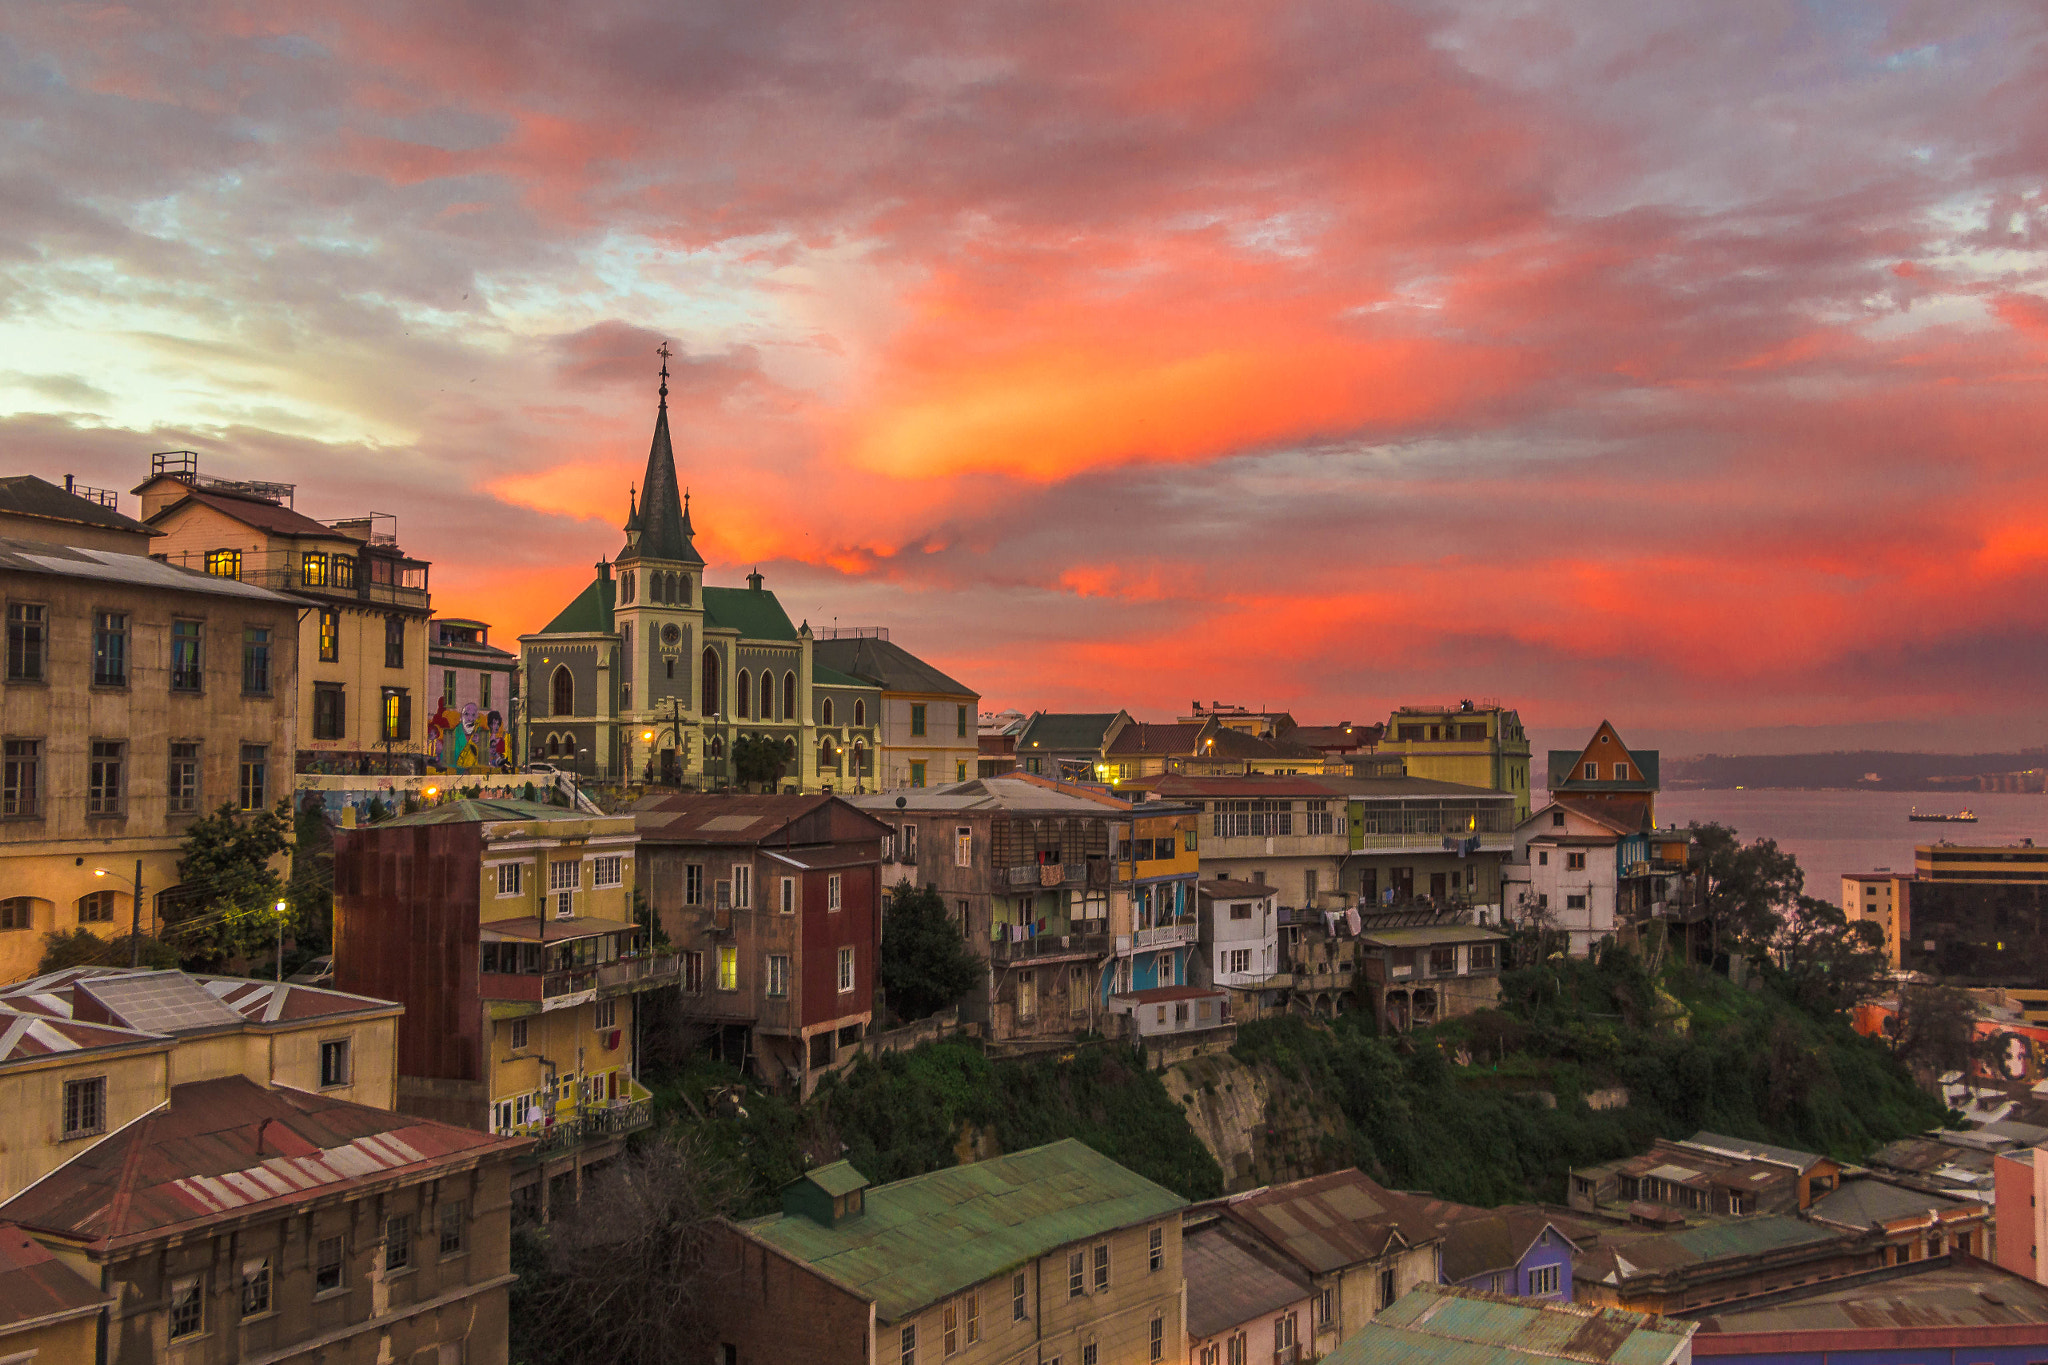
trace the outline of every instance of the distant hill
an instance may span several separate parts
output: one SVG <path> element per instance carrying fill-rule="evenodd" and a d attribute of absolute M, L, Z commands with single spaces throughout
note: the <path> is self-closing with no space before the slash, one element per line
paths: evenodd
<path fill-rule="evenodd" d="M 1849 789 L 1948 792 L 2042 792 L 2048 789 L 2048 749 L 2034 748 L 2012 753 L 1967 755 L 1874 751 L 1771 755 L 1706 755 L 1664 759 L 1662 777 L 1665 788 L 1752 788 Z"/>

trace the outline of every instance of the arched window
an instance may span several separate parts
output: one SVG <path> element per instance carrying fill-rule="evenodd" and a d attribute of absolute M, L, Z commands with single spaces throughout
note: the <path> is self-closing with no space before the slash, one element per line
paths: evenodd
<path fill-rule="evenodd" d="M 636 585 L 636 574 L 632 571 L 627 571 L 622 575 L 621 588 L 621 602 L 630 604 L 634 600 Z"/>
<path fill-rule="evenodd" d="M 692 583 L 686 572 L 679 577 L 677 587 L 677 601 L 679 605 L 687 606 L 691 605 L 692 589 Z"/>
<path fill-rule="evenodd" d="M 566 665 L 557 665 L 551 677 L 551 694 L 552 714 L 558 716 L 570 716 L 575 714 L 575 683 L 573 673 Z"/>
<path fill-rule="evenodd" d="M 828 735 L 820 742 L 818 764 L 821 770 L 836 770 L 838 761 L 836 746 Z"/>
<path fill-rule="evenodd" d="M 783 698 L 782 717 L 786 720 L 793 720 L 797 718 L 797 681 L 793 671 L 785 674 L 783 686 Z"/>
<path fill-rule="evenodd" d="M 80 923 L 111 923 L 114 919 L 118 893 L 112 890 L 100 890 L 81 896 L 77 902 L 77 915 Z"/>
<path fill-rule="evenodd" d="M 665 660 L 667 678 L 671 680 L 675 677 L 675 658 L 671 656 Z"/>
<path fill-rule="evenodd" d="M 36 898 L 17 896 L 0 899 L 0 930 L 29 930 L 35 927 Z"/>
<path fill-rule="evenodd" d="M 664 602 L 671 604 L 675 604 L 677 600 L 677 575 L 672 572 L 664 574 Z"/>
<path fill-rule="evenodd" d="M 714 759 L 720 759 L 724 757 L 725 749 L 723 738 L 715 736 L 711 741 L 709 748 L 709 756 Z"/>
<path fill-rule="evenodd" d="M 703 650 L 701 664 L 702 683 L 701 715 L 712 716 L 720 713 L 720 675 L 719 659 L 715 650 L 708 647 Z"/>
<path fill-rule="evenodd" d="M 865 727 L 865 708 L 864 699 L 856 699 L 854 705 L 854 715 L 853 724 L 857 727 Z"/>
<path fill-rule="evenodd" d="M 750 686 L 750 675 L 746 670 L 742 670 L 737 674 L 735 700 L 735 714 L 737 718 L 744 719 L 749 718 L 751 705 Z"/>
<path fill-rule="evenodd" d="M 821 702 L 821 723 L 827 726 L 834 725 L 834 713 L 833 700 L 829 696 Z"/>
<path fill-rule="evenodd" d="M 546 739 L 546 753 L 550 758 L 559 756 L 559 736 L 551 732 Z"/>

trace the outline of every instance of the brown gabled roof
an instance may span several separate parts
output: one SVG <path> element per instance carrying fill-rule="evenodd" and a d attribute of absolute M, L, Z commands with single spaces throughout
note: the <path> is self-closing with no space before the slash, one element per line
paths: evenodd
<path fill-rule="evenodd" d="M 16 1225 L 0 1223 L 0 1330 L 18 1329 L 32 1323 L 77 1317 L 98 1311 L 107 1298 Z"/>
<path fill-rule="evenodd" d="M 1634 800 L 1606 801 L 1567 796 L 1554 796 L 1544 809 L 1558 807 L 1612 830 L 1620 836 L 1646 832 L 1651 829 L 1648 803 Z"/>
<path fill-rule="evenodd" d="M 1187 1334 L 1194 1338 L 1207 1338 L 1262 1317 L 1271 1316 L 1311 1296 L 1313 1290 L 1300 1271 L 1257 1239 L 1225 1219 L 1188 1232 L 1182 1241 L 1182 1267 L 1186 1285 Z"/>
<path fill-rule="evenodd" d="M 1103 752 L 1106 758 L 1152 755 L 1187 756 L 1195 752 L 1195 744 L 1207 727 L 1205 723 L 1189 724 L 1166 724 L 1134 722 L 1121 729 Z"/>
<path fill-rule="evenodd" d="M 1417 1220 L 1426 1224 L 1442 1239 L 1442 1270 L 1449 1283 L 1457 1283 L 1477 1276 L 1513 1269 L 1545 1230 L 1554 1231 L 1569 1244 L 1573 1241 L 1568 1232 L 1544 1212 L 1533 1206 L 1514 1206 L 1491 1209 L 1469 1206 L 1420 1195 L 1402 1195 L 1410 1204 Z"/>
<path fill-rule="evenodd" d="M 1199 757 L 1206 757 L 1260 761 L 1272 761 L 1295 758 L 1308 759 L 1322 759 L 1322 751 L 1287 739 L 1267 739 L 1221 726 L 1204 739 Z"/>
<path fill-rule="evenodd" d="M 81 1240 L 105 1248 L 131 1244 L 219 1218 L 336 1195 L 396 1177 L 417 1176 L 525 1147 L 531 1139 L 497 1137 L 452 1125 L 289 1089 L 267 1089 L 244 1077 L 235 1076 L 174 1086 L 167 1104 L 99 1142 L 0 1206 L 0 1217 L 35 1231 Z"/>
<path fill-rule="evenodd" d="M 0 476 L 0 511 L 17 515 L 148 535 L 163 534 L 113 508 L 104 506 L 33 475 Z"/>
<path fill-rule="evenodd" d="M 1226 879 L 1202 879 L 1198 885 L 1201 894 L 1217 899 L 1263 898 L 1277 894 L 1277 886 Z"/>
<path fill-rule="evenodd" d="M 1235 1196 L 1224 1205 L 1225 1212 L 1313 1275 L 1377 1259 L 1397 1244 L 1413 1247 L 1435 1240 L 1436 1234 L 1426 1221 L 1418 1218 L 1405 1197 L 1393 1194 L 1354 1168 Z"/>
<path fill-rule="evenodd" d="M 631 808 L 638 833 L 650 840 L 747 846 L 769 842 L 804 818 L 835 804 L 844 807 L 846 815 L 874 827 L 868 837 L 879 837 L 889 830 L 870 814 L 834 795 L 671 793 L 643 798 Z"/>
<path fill-rule="evenodd" d="M 314 536 L 346 540 L 357 539 L 284 506 L 259 497 L 209 489 L 193 488 L 182 498 L 159 511 L 149 522 L 156 526 L 187 502 L 197 502 L 269 534 L 295 536 Z"/>

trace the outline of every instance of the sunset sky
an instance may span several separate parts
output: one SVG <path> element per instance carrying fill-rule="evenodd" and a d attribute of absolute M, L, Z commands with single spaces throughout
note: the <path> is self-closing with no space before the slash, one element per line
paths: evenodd
<path fill-rule="evenodd" d="M 791 5 L 658 3 L 21 3 L 0 14 L 0 468 L 130 490 L 155 449 L 195 448 L 206 473 L 291 480 L 311 516 L 392 511 L 407 550 L 432 560 L 436 609 L 491 620 L 501 641 L 543 624 L 620 544 L 627 490 L 646 460 L 659 341 L 678 348 L 671 421 L 712 581 L 733 584 L 756 562 L 795 618 L 876 625 L 1002 705 L 1170 716 L 1193 698 L 1288 706 L 1304 721 L 1371 720 L 1398 702 L 1500 697 L 1549 739 L 1612 717 L 1632 741 L 1676 749 L 2041 745 L 2048 656 L 2048 7 L 2037 0 L 1549 0 Z"/>

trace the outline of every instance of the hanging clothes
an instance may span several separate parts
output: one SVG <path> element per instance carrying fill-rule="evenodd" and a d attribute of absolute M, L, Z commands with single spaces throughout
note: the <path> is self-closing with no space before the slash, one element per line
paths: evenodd
<path fill-rule="evenodd" d="M 1362 922 L 1358 910 L 1354 907 L 1345 911 L 1351 935 L 1355 937 L 1362 933 Z"/>

